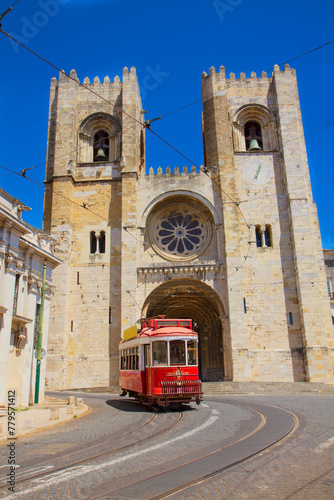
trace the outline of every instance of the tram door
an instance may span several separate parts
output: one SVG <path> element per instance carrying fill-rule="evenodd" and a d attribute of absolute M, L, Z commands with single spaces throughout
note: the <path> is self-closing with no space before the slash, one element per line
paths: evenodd
<path fill-rule="evenodd" d="M 146 390 L 146 394 L 152 394 L 152 383 L 151 362 L 151 347 L 148 343 L 147 345 L 145 345 L 144 359 L 145 363 L 145 376 Z"/>

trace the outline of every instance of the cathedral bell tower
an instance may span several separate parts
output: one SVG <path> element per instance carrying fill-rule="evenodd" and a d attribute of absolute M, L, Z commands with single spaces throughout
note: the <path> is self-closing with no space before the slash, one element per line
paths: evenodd
<path fill-rule="evenodd" d="M 101 83 L 97 76 L 92 84 L 86 77 L 83 84 L 79 82 L 75 70 L 71 70 L 70 78 L 63 72 L 51 81 L 51 86 L 44 212 L 44 230 L 56 237 L 59 243 L 57 256 L 64 262 L 54 274 L 55 294 L 52 301 L 47 368 L 48 388 L 107 386 L 118 381 L 118 347 L 122 323 L 131 325 L 136 318 L 124 313 L 127 309 L 127 302 L 130 298 L 128 292 L 136 278 L 136 267 L 134 247 L 136 243 L 136 181 L 140 170 L 144 168 L 145 140 L 143 115 L 138 83 L 135 68 L 124 68 L 122 83 L 117 75 L 112 83 L 107 76 Z"/>
<path fill-rule="evenodd" d="M 287 64 L 282 72 L 277 65 L 270 77 L 264 71 L 259 78 L 253 71 L 248 79 L 243 72 L 238 79 L 233 73 L 226 79 L 224 66 L 217 72 L 212 67 L 208 75 L 203 73 L 203 131 L 206 168 L 211 177 L 216 200 L 223 214 L 223 227 L 219 244 L 227 271 L 221 285 L 228 307 L 228 327 L 230 332 L 234 380 L 271 380 L 328 382 L 332 380 L 331 351 L 333 353 L 332 328 L 317 211 L 312 195 L 295 72 Z"/>

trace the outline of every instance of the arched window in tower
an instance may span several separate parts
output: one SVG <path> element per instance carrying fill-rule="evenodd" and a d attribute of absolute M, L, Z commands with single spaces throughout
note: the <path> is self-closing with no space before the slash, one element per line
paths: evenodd
<path fill-rule="evenodd" d="M 101 231 L 98 239 L 99 241 L 99 252 L 100 254 L 105 253 L 105 231 Z"/>
<path fill-rule="evenodd" d="M 272 247 L 272 241 L 271 226 L 266 224 L 264 234 L 265 239 L 265 243 L 266 247 Z"/>
<path fill-rule="evenodd" d="M 109 159 L 109 137 L 108 133 L 104 130 L 99 130 L 94 136 L 94 162 L 108 161 Z"/>
<path fill-rule="evenodd" d="M 262 150 L 263 148 L 262 133 L 260 124 L 254 121 L 248 121 L 244 127 L 245 138 L 246 144 L 246 151 L 253 151 Z"/>
<path fill-rule="evenodd" d="M 262 226 L 258 225 L 255 227 L 256 241 L 256 246 L 258 247 L 262 247 L 262 236 L 261 227 Z"/>
<path fill-rule="evenodd" d="M 92 231 L 90 234 L 90 253 L 93 254 L 97 252 L 97 239 L 95 231 Z"/>
<path fill-rule="evenodd" d="M 255 226 L 256 246 L 259 248 L 264 247 L 262 248 L 272 247 L 272 233 L 271 226 L 267 224 L 265 226 L 257 225 Z"/>
<path fill-rule="evenodd" d="M 141 131 L 140 140 L 140 154 L 141 164 L 144 164 L 145 156 L 145 141 L 143 131 Z"/>

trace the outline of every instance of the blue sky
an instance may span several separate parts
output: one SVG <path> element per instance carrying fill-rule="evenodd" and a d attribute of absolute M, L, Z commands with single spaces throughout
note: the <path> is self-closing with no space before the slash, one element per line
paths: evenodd
<path fill-rule="evenodd" d="M 304 1 L 231 0 L 20 0 L 2 22 L 2 28 L 33 50 L 67 72 L 75 68 L 81 82 L 87 75 L 92 81 L 96 75 L 102 80 L 106 74 L 112 79 L 117 73 L 122 79 L 122 68 L 135 66 L 142 91 L 143 106 L 148 112 L 147 118 L 155 118 L 201 98 L 201 74 L 212 66 L 225 65 L 227 73 L 233 72 L 238 76 L 242 70 L 249 77 L 251 70 L 260 73 L 334 39 L 334 4 L 332 0 Z M 0 34 L 1 65 L 0 96 L 0 165 L 17 171 L 45 163 L 50 80 L 54 76 L 59 77 L 57 71 Z M 334 197 L 333 144 L 334 126 L 309 134 L 334 123 L 333 83 L 334 79 L 334 43 L 289 63 L 296 69 L 306 141 L 314 198 L 318 208 L 324 248 L 334 248 Z M 171 114 L 154 123 L 155 131 L 197 164 L 203 164 L 201 124 L 201 102 Z M 38 227 L 42 227 L 43 187 L 0 169 L 0 186 L 31 207 L 32 211 L 24 215 L 25 220 Z M 182 166 L 188 162 L 151 134 L 147 133 L 147 167 Z M 29 177 L 43 184 L 45 164 L 28 171 Z M 14 0 L 0 1 L 2 13 Z"/>

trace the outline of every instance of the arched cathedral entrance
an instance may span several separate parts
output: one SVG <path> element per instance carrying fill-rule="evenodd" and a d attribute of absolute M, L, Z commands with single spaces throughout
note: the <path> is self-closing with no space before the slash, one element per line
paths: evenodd
<path fill-rule="evenodd" d="M 225 375 L 224 370 L 224 340 L 224 334 L 222 320 L 224 316 L 224 309 L 221 301 L 215 291 L 207 285 L 201 282 L 194 280 L 174 280 L 157 287 L 148 297 L 145 302 L 143 309 L 142 317 L 150 317 L 163 314 L 171 318 L 190 318 L 198 325 L 195 328 L 199 335 L 199 361 L 200 377 L 202 381 L 217 381 Z"/>

